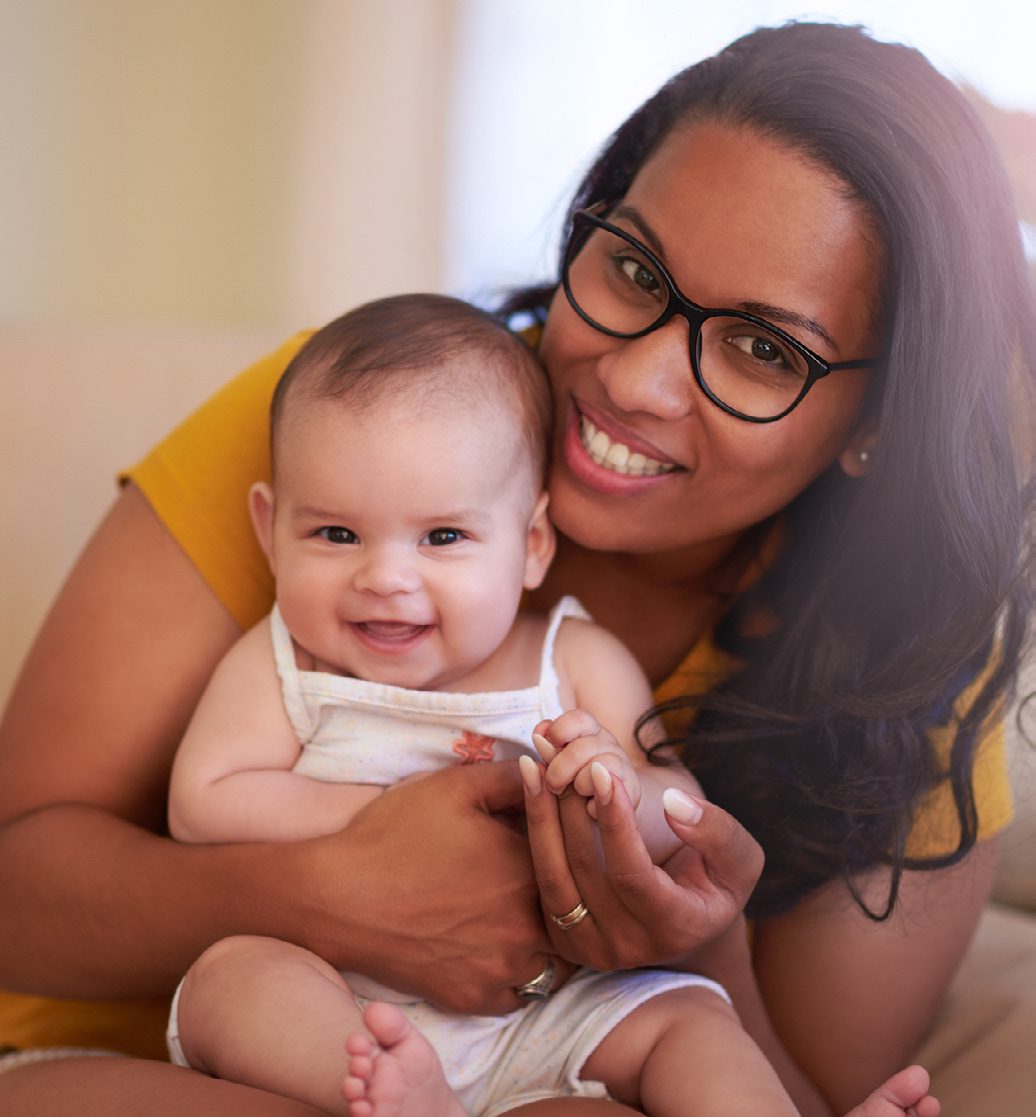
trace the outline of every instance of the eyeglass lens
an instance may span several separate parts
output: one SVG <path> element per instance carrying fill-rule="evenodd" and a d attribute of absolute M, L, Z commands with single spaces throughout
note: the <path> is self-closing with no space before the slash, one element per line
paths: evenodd
<path fill-rule="evenodd" d="M 693 325 L 690 339 L 701 380 L 712 395 L 729 408 L 751 418 L 766 419 L 781 415 L 799 399 L 811 371 L 804 356 L 782 337 L 753 321 L 734 315 L 709 315 L 701 321 L 696 339 Z M 633 336 L 649 330 L 667 310 L 674 292 L 655 264 L 631 241 L 604 229 L 593 226 L 575 255 L 569 257 L 566 272 L 566 290 L 575 307 L 596 326 L 617 336 Z"/>

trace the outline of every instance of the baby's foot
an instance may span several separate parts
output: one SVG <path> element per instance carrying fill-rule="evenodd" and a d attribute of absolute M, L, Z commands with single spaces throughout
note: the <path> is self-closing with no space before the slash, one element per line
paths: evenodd
<path fill-rule="evenodd" d="M 853 1109 L 847 1117 L 900 1117 L 905 1114 L 909 1117 L 940 1117 L 940 1102 L 928 1093 L 930 1081 L 928 1073 L 921 1067 L 915 1065 L 897 1073 L 876 1090 L 859 1106 Z"/>
<path fill-rule="evenodd" d="M 346 1047 L 349 1058 L 348 1071 L 342 1085 L 342 1093 L 350 1106 L 350 1117 L 465 1117 L 465 1112 L 447 1083 L 439 1060 L 433 1048 L 394 1005 L 376 1002 L 369 1005 L 363 1012 L 364 1024 L 377 1042 L 377 1049 L 366 1034 L 356 1033 L 347 1038 Z"/>

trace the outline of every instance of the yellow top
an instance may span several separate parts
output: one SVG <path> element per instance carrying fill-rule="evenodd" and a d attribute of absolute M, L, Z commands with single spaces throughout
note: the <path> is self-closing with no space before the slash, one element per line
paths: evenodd
<path fill-rule="evenodd" d="M 247 512 L 247 491 L 254 481 L 269 478 L 268 407 L 277 379 L 309 335 L 302 332 L 231 381 L 121 478 L 135 483 L 243 630 L 253 625 L 270 609 L 274 584 L 254 537 Z M 33 1046 L 70 1044 L 113 1048 L 150 1057 L 165 1058 L 164 1031 L 169 999 L 143 1002 L 89 1003 L 0 994 L 0 1045 Z M 994 728 L 983 742 L 975 765 L 974 778 L 980 838 L 1000 831 L 1011 818 L 1011 799 L 1006 771 L 1002 725 Z M 913 857 L 955 850 L 960 832 L 949 787 L 941 785 L 930 794 L 914 826 L 908 852 Z M 659 701 L 720 680 L 734 665 L 706 636 L 692 648 L 680 668 L 655 692 Z M 951 724 L 931 734 L 940 756 L 947 756 L 954 732 Z M 974 688 L 963 694 L 958 703 L 970 702 Z"/>

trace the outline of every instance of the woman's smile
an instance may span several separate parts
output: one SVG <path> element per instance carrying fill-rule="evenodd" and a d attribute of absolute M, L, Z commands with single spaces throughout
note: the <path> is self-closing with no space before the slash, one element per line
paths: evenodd
<path fill-rule="evenodd" d="M 620 474 L 637 477 L 651 477 L 675 471 L 679 467 L 646 455 L 638 450 L 633 450 L 627 442 L 614 439 L 604 430 L 591 421 L 586 415 L 582 413 L 579 417 L 579 431 L 582 444 L 596 464 Z"/>
<path fill-rule="evenodd" d="M 641 493 L 662 483 L 673 474 L 685 470 L 657 447 L 638 437 L 598 411 L 573 400 L 569 408 L 562 447 L 565 464 L 575 477 L 585 485 L 600 492 L 615 495 Z"/>

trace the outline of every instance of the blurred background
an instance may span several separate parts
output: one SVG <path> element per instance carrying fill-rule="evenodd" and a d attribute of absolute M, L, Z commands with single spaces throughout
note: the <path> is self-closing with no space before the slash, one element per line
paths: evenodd
<path fill-rule="evenodd" d="M 549 276 L 565 201 L 596 148 L 621 119 L 672 73 L 755 26 L 804 16 L 865 24 L 879 37 L 909 42 L 970 92 L 1000 143 L 1014 184 L 1020 219 L 1036 230 L 1036 5 L 1004 0 L 965 5 L 946 0 L 831 0 L 815 9 L 773 0 L 652 0 L 223 0 L 0 0 L 0 577 L 0 703 L 49 600 L 114 493 L 113 477 L 225 378 L 296 328 L 319 324 L 364 299 L 411 289 L 447 290 L 489 305 L 506 286 Z"/>

